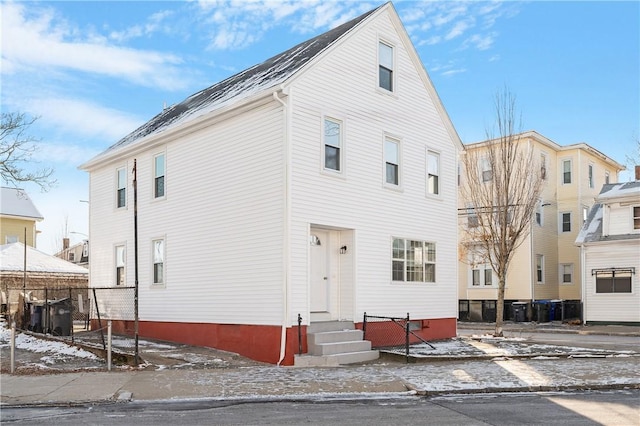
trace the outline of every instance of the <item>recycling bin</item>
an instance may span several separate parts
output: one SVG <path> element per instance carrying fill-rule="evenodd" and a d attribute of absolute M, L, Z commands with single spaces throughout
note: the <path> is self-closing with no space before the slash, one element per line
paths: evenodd
<path fill-rule="evenodd" d="M 550 321 L 559 321 L 563 319 L 563 301 L 561 300 L 551 300 L 550 303 L 549 317 Z"/>
<path fill-rule="evenodd" d="M 536 314 L 536 318 L 537 322 L 549 322 L 549 318 L 550 304 L 548 300 L 539 300 L 533 302 L 534 311 Z"/>

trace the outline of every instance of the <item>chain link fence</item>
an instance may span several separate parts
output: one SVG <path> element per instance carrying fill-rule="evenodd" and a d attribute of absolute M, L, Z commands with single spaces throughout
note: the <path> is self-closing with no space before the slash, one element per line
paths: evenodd
<path fill-rule="evenodd" d="M 54 338 L 72 344 L 79 344 L 89 347 L 94 347 L 107 351 L 107 324 L 109 320 L 117 324 L 112 341 L 114 349 L 126 353 L 137 353 L 136 341 L 133 337 L 135 316 L 134 297 L 135 287 L 113 287 L 103 288 L 81 287 L 41 287 L 3 286 L 3 299 L 2 311 L 8 324 L 15 323 L 17 332 L 25 331 Z"/>
<path fill-rule="evenodd" d="M 433 349 L 435 349 L 431 344 L 416 334 L 413 330 L 415 325 L 416 330 L 420 328 L 418 325 L 411 322 L 409 313 L 404 317 L 378 316 L 370 315 L 365 312 L 363 322 L 363 335 L 364 340 L 372 341 L 372 348 L 392 353 L 404 353 L 408 363 L 411 350 L 411 345 L 418 344 L 426 344 Z"/>

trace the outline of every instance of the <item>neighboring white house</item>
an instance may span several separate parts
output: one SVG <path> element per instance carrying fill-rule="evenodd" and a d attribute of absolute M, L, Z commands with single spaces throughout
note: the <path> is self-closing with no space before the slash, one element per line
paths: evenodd
<path fill-rule="evenodd" d="M 630 182 L 604 185 L 583 227 L 576 240 L 576 244 L 580 246 L 583 262 L 583 321 L 587 324 L 610 323 L 640 325 L 640 280 L 638 276 L 640 272 L 640 180 Z"/>
<path fill-rule="evenodd" d="M 463 146 L 392 4 L 388 3 L 208 88 L 167 109 L 81 167 L 90 173 L 90 283 L 95 287 L 135 285 L 134 195 L 132 170 L 136 167 L 140 335 L 230 350 L 265 362 L 291 364 L 298 349 L 298 317 L 302 319 L 303 348 L 309 324 L 339 319 L 362 327 L 363 314 L 404 317 L 409 313 L 416 333 L 429 340 L 456 336 L 457 298 L 457 155 Z"/>

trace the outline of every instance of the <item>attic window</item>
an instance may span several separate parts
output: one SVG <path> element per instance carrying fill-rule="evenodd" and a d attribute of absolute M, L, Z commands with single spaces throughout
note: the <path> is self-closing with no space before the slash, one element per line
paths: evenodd
<path fill-rule="evenodd" d="M 378 54 L 379 68 L 379 87 L 392 92 L 393 90 L 393 70 L 394 66 L 393 61 L 393 47 L 383 42 L 379 42 L 379 50 Z"/>

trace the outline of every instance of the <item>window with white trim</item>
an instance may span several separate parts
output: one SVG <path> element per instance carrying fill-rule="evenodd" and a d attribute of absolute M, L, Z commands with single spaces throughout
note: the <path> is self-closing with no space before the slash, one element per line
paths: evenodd
<path fill-rule="evenodd" d="M 436 247 L 435 243 L 397 238 L 394 237 L 392 251 L 392 280 L 400 282 L 426 282 L 431 283 L 436 281 Z"/>
<path fill-rule="evenodd" d="M 562 163 L 562 168 L 563 174 L 562 172 L 563 179 L 562 183 L 565 184 L 571 184 L 572 182 L 572 164 L 571 160 L 563 160 Z"/>
<path fill-rule="evenodd" d="M 571 213 L 569 212 L 564 212 L 560 214 L 561 216 L 561 232 L 565 233 L 566 232 L 571 232 Z"/>
<path fill-rule="evenodd" d="M 394 54 L 392 46 L 381 41 L 379 43 L 378 57 L 379 63 L 379 87 L 393 93 L 394 87 Z"/>
<path fill-rule="evenodd" d="M 117 208 L 121 208 L 126 207 L 126 184 L 127 186 L 126 170 L 125 168 L 117 169 L 117 190 L 116 194 L 117 198 Z"/>
<path fill-rule="evenodd" d="M 120 245 L 115 247 L 115 255 L 116 277 L 116 285 L 124 285 L 126 280 L 125 273 L 125 266 L 126 262 L 125 253 L 125 245 Z"/>
<path fill-rule="evenodd" d="M 324 125 L 323 139 L 324 143 L 324 154 L 323 167 L 325 170 L 329 170 L 339 172 L 342 170 L 342 122 L 331 118 L 324 118 Z"/>
<path fill-rule="evenodd" d="M 608 171 L 605 171 L 605 184 L 609 184 L 610 182 L 610 175 Z"/>
<path fill-rule="evenodd" d="M 164 260 L 165 254 L 164 243 L 164 239 L 157 239 L 152 241 L 153 259 L 153 284 L 164 284 Z"/>
<path fill-rule="evenodd" d="M 536 207 L 535 214 L 535 221 L 537 225 L 542 226 L 543 226 L 543 203 L 541 200 Z"/>
<path fill-rule="evenodd" d="M 400 182 L 400 142 L 387 137 L 384 142 L 385 173 L 385 183 L 390 185 L 399 186 Z"/>
<path fill-rule="evenodd" d="M 582 206 L 582 223 L 584 224 L 586 221 L 588 217 L 589 209 L 590 208 L 586 206 Z"/>
<path fill-rule="evenodd" d="M 472 280 L 471 284 L 475 287 L 486 286 L 493 286 L 493 271 L 490 265 L 486 264 L 484 265 L 480 265 L 472 269 Z"/>
<path fill-rule="evenodd" d="M 544 284 L 544 255 L 540 254 L 536 255 L 536 282 L 540 284 Z"/>
<path fill-rule="evenodd" d="M 633 222 L 633 230 L 635 231 L 639 231 L 640 229 L 640 206 L 633 206 L 632 208 Z"/>
<path fill-rule="evenodd" d="M 431 151 L 427 151 L 427 191 L 429 194 L 438 195 L 439 193 L 439 181 L 440 157 L 438 153 Z"/>
<path fill-rule="evenodd" d="M 560 267 L 560 282 L 563 284 L 569 284 L 573 283 L 573 264 L 561 264 Z"/>
<path fill-rule="evenodd" d="M 154 157 L 154 198 L 161 198 L 165 196 L 165 154 L 159 154 Z"/>
<path fill-rule="evenodd" d="M 470 228 L 478 227 L 479 225 L 479 221 L 478 216 L 474 207 L 469 205 L 468 205 L 466 211 L 467 209 L 467 226 Z"/>
<path fill-rule="evenodd" d="M 481 177 L 483 182 L 486 182 L 491 181 L 493 177 L 493 173 L 491 164 L 490 160 L 486 157 L 484 157 L 481 161 Z"/>
<path fill-rule="evenodd" d="M 595 184 L 594 183 L 594 166 L 593 164 L 589 164 L 588 167 L 588 184 L 589 188 L 594 188 Z"/>
<path fill-rule="evenodd" d="M 546 154 L 542 153 L 541 154 L 540 158 L 540 162 L 541 178 L 544 180 L 548 179 L 547 178 L 547 158 Z"/>

